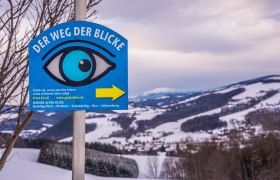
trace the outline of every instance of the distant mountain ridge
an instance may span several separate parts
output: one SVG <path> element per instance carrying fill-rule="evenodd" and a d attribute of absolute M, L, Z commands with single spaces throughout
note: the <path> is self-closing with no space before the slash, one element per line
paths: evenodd
<path fill-rule="evenodd" d="M 266 75 L 268 76 L 264 76 L 256 78 L 243 81 L 241 81 L 237 83 L 231 84 L 223 87 L 226 88 L 237 85 L 249 85 L 254 83 L 263 82 L 280 82 L 280 75 Z"/>
<path fill-rule="evenodd" d="M 166 88 L 156 88 L 154 89 L 143 93 L 143 96 L 154 94 L 171 94 L 177 92 L 176 89 L 172 88 L 168 88 L 164 87 Z"/>
<path fill-rule="evenodd" d="M 190 95 L 198 92 L 190 91 L 179 91 L 173 88 L 170 88 L 164 87 L 162 88 L 156 88 L 149 91 L 145 92 L 144 93 L 140 95 L 133 99 L 151 99 L 162 98 L 167 95 L 179 95 L 181 94 L 186 95 L 186 94 Z"/>

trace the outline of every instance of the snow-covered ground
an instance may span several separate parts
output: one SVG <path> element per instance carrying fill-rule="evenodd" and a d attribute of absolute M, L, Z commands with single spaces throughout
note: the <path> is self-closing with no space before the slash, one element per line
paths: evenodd
<path fill-rule="evenodd" d="M 259 97 L 264 95 L 265 93 L 265 92 L 273 90 L 279 90 L 280 88 L 280 83 L 270 83 L 266 84 L 262 83 L 257 83 L 249 85 L 244 86 L 244 87 L 246 91 L 233 97 L 232 99 L 240 100 L 241 99 L 245 99 L 249 97 Z"/>
<path fill-rule="evenodd" d="M 262 108 L 270 109 L 271 107 L 276 108 L 280 108 L 280 104 L 279 106 L 280 100 L 280 93 L 278 93 L 273 96 L 269 98 L 264 100 L 252 107 L 245 110 L 241 111 L 228 115 L 220 117 L 220 119 L 227 122 L 229 130 L 230 129 L 237 128 L 234 126 L 235 125 L 230 123 L 231 120 L 235 120 L 236 123 L 239 122 L 245 121 L 245 116 L 249 113 L 257 110 L 258 109 L 264 109 Z"/>
<path fill-rule="evenodd" d="M 166 142 L 170 142 L 170 143 L 175 141 L 179 142 L 184 140 L 189 137 L 197 141 L 208 139 L 212 136 L 204 132 L 187 133 L 182 131 L 181 128 L 181 124 L 187 121 L 196 117 L 208 115 L 211 115 L 215 113 L 219 113 L 221 110 L 221 108 L 217 108 L 197 115 L 191 116 L 187 118 L 181 119 L 175 122 L 171 122 L 165 123 L 156 127 L 157 128 L 146 130 L 147 131 L 152 132 L 153 137 L 160 137 L 158 138 Z M 161 137 L 161 134 L 164 132 L 172 132 L 172 134 L 165 137 Z"/>
<path fill-rule="evenodd" d="M 111 120 L 119 115 L 117 114 L 103 114 L 90 112 L 86 114 L 86 123 L 89 124 L 95 123 L 97 127 L 96 128 L 95 130 L 90 132 L 86 134 L 85 138 L 86 142 L 95 142 L 108 143 L 112 144 L 114 141 L 123 145 L 126 144 L 126 139 L 123 137 L 110 137 L 111 134 L 122 129 L 118 123 L 114 121 Z M 140 107 L 135 108 L 131 105 L 129 110 L 116 111 L 114 112 L 129 114 L 130 116 L 134 115 L 135 119 L 130 126 L 136 129 L 138 127 L 137 122 L 137 121 L 142 120 L 150 120 L 156 116 L 161 114 L 167 110 L 165 109 L 160 109 L 148 107 L 144 108 L 138 108 Z M 61 140 L 59 141 L 64 142 L 68 142 L 72 140 L 72 137 L 68 137 Z M 97 117 L 101 115 L 105 116 L 103 117 Z"/>
<path fill-rule="evenodd" d="M 0 180 L 59 180 L 70 180 L 72 176 L 71 171 L 56 167 L 44 164 L 38 163 L 37 160 L 39 154 L 39 150 L 35 149 L 14 149 L 9 157 L 8 161 L 5 165 L 3 170 L 0 173 Z M 148 156 L 134 156 L 128 155 L 129 158 L 135 159 L 139 167 L 139 179 L 147 179 L 148 175 L 149 175 L 147 165 Z M 120 180 L 125 179 L 123 178 L 101 177 L 93 175 L 87 174 L 85 176 L 85 180 Z M 161 165 L 165 157 L 162 153 L 159 157 L 158 161 Z M 125 178 L 127 180 L 134 179 L 132 178 Z"/>
<path fill-rule="evenodd" d="M 95 123 L 97 127 L 96 128 L 94 131 L 87 133 L 85 137 L 87 143 L 88 142 L 105 142 L 104 139 L 107 139 L 112 132 L 117 131 L 123 129 L 115 122 L 111 121 L 112 118 L 116 118 L 118 116 L 115 114 L 104 114 L 105 117 L 95 117 L 91 118 L 90 116 L 97 116 L 101 114 L 99 113 L 87 113 L 86 118 L 86 123 L 89 124 Z M 63 139 L 60 141 L 65 141 L 67 142 L 72 140 L 72 137 L 68 137 L 68 138 Z M 111 143 L 112 140 L 108 141 Z"/>

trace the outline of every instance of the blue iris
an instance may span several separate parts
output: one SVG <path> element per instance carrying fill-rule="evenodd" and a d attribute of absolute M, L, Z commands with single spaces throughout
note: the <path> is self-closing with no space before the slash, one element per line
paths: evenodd
<path fill-rule="evenodd" d="M 64 57 L 62 64 L 62 70 L 64 74 L 69 80 L 74 81 L 82 81 L 88 78 L 90 75 L 93 69 L 93 66 L 91 58 L 88 54 L 83 51 L 79 50 L 74 50 L 70 52 Z"/>

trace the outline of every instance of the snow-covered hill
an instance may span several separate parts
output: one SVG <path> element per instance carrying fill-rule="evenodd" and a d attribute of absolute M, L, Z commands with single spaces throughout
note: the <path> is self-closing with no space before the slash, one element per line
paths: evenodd
<path fill-rule="evenodd" d="M 109 143 L 126 150 L 148 151 L 152 148 L 157 149 L 164 145 L 169 150 L 175 149 L 177 143 L 187 138 L 191 138 L 197 141 L 201 141 L 214 137 L 225 139 L 230 130 L 235 128 L 243 132 L 245 138 L 250 132 L 261 133 L 264 129 L 261 123 L 251 122 L 250 118 L 247 114 L 262 110 L 273 112 L 280 112 L 280 76 L 275 75 L 244 81 L 205 92 L 179 93 L 172 89 L 159 89 L 146 93 L 140 98 L 130 99 L 129 110 L 121 111 L 105 111 L 87 112 L 86 117 L 86 124 L 96 126 L 93 131 L 86 132 L 86 142 L 94 142 Z M 52 131 L 47 131 L 55 127 L 58 122 L 63 120 L 58 116 L 61 112 L 38 112 L 37 117 L 44 116 L 49 122 L 38 121 L 34 118 L 31 123 L 41 122 L 35 126 L 32 126 L 22 134 L 32 131 L 35 137 L 43 131 L 45 132 L 45 137 L 50 137 Z M 60 139 L 60 141 L 71 141 L 72 137 Z M 52 117 L 56 117 L 56 121 L 51 121 Z M 4 116 L 11 116 L 11 113 Z"/>
<path fill-rule="evenodd" d="M 33 149 L 13 149 L 9 157 L 9 161 L 5 164 L 4 168 L 0 174 L 0 179 L 3 180 L 43 180 L 67 180 L 71 179 L 71 171 L 56 167 L 44 164 L 38 163 L 37 161 L 39 154 L 39 150 Z M 127 156 L 127 157 L 135 159 L 138 165 L 140 172 L 138 179 L 145 179 L 149 177 L 148 169 L 147 168 L 148 156 Z M 124 178 L 103 177 L 87 174 L 85 176 L 85 180 L 120 180 Z M 165 156 L 158 156 L 160 162 L 162 162 Z M 133 178 L 125 178 L 128 180 Z"/>

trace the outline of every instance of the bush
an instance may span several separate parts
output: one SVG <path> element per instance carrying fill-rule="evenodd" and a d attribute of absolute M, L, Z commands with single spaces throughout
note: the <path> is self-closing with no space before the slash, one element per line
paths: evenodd
<path fill-rule="evenodd" d="M 205 131 L 211 130 L 227 126 L 227 123 L 223 121 L 219 120 L 219 116 L 214 114 L 215 115 L 209 115 L 197 117 L 189 120 L 183 123 L 182 123 L 181 127 L 182 131 L 186 132 L 190 132 Z"/>
<path fill-rule="evenodd" d="M 95 150 L 107 153 L 114 154 L 121 154 L 122 152 L 116 147 L 110 144 L 106 144 L 98 142 L 93 142 L 95 143 L 86 143 L 86 148 Z"/>
<path fill-rule="evenodd" d="M 132 122 L 137 118 L 134 117 L 134 113 L 131 118 L 128 114 L 121 114 L 117 117 L 112 119 L 111 121 L 115 121 L 116 122 L 120 125 L 122 129 L 127 130 Z"/>
<path fill-rule="evenodd" d="M 113 177 L 134 177 L 134 178 L 138 176 L 138 166 L 135 160 L 105 153 L 100 152 L 95 150 L 86 149 L 85 172 L 88 173 L 100 176 Z M 70 144 L 60 143 L 46 143 L 41 149 L 38 161 L 39 162 L 52 165 L 66 169 L 72 169 L 72 147 Z"/>
<path fill-rule="evenodd" d="M 0 132 L 0 150 L 1 148 L 5 148 L 5 147 L 7 144 L 7 142 L 10 141 L 8 140 L 12 138 L 12 134 L 6 133 L 4 133 Z M 19 137 L 16 141 L 14 147 L 24 147 L 24 143 L 21 137 Z"/>
<path fill-rule="evenodd" d="M 37 138 L 42 139 L 48 139 L 56 141 L 66 138 L 71 137 L 73 132 L 73 115 L 70 115 L 66 117 L 58 123 L 39 134 Z M 86 124 L 86 130 L 85 128 L 86 133 L 93 131 L 96 129 L 96 124 L 94 123 L 90 124 Z"/>
<path fill-rule="evenodd" d="M 245 147 L 241 148 L 239 145 L 233 146 L 218 144 L 214 142 L 207 142 L 187 144 L 188 148 L 181 153 L 180 158 L 165 159 L 163 166 L 163 173 L 164 178 L 181 179 L 200 179 L 215 180 L 219 179 L 226 180 L 263 180 L 265 179 L 270 180 L 279 179 L 280 175 L 280 141 L 278 136 L 273 134 L 269 134 L 266 136 L 262 135 L 254 137 L 245 143 Z"/>
<path fill-rule="evenodd" d="M 41 149 L 42 146 L 46 143 L 54 142 L 53 140 L 47 139 L 23 139 L 24 145 L 23 147 L 26 148 Z"/>
<path fill-rule="evenodd" d="M 254 125 L 252 126 L 261 125 L 266 130 L 280 130 L 280 114 L 279 110 L 275 111 L 265 110 L 267 109 L 260 109 L 262 110 L 258 110 L 248 113 L 245 117 L 247 125 Z"/>

